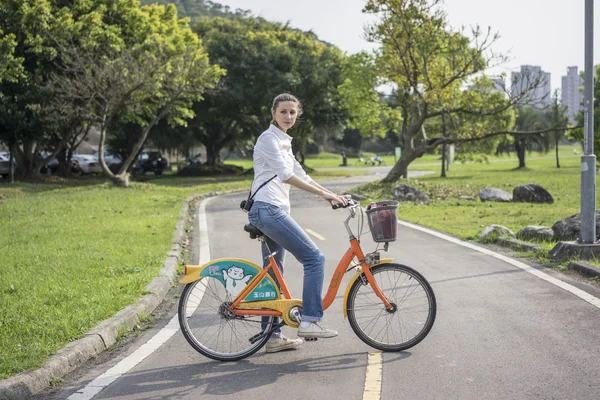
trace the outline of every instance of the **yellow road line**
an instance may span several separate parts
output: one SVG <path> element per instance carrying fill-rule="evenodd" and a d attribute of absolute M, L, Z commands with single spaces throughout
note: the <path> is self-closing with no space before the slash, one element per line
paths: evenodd
<path fill-rule="evenodd" d="M 368 353 L 368 361 L 366 373 L 365 384 L 363 396 L 363 400 L 381 400 L 382 374 L 382 351 L 372 352 Z"/>
<path fill-rule="evenodd" d="M 320 240 L 326 240 L 325 237 L 322 236 L 312 230 L 308 228 L 306 228 L 305 231 L 310 234 L 316 238 Z"/>

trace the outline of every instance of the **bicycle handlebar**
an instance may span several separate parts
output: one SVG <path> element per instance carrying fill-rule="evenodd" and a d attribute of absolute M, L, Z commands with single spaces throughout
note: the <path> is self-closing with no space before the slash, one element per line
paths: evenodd
<path fill-rule="evenodd" d="M 355 207 L 361 203 L 359 203 L 351 199 L 348 199 L 348 201 L 347 205 L 343 205 L 339 203 L 334 203 L 331 208 L 335 210 L 341 208 Z"/>

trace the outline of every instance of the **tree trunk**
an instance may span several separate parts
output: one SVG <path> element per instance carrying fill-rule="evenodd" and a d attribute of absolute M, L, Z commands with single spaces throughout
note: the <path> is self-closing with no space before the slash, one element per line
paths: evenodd
<path fill-rule="evenodd" d="M 519 160 L 519 164 L 518 169 L 522 169 L 526 168 L 525 157 L 526 148 L 526 144 L 524 140 L 520 139 L 516 139 L 515 142 L 515 147 L 517 155 Z"/>
<path fill-rule="evenodd" d="M 18 146 L 14 146 L 15 151 L 14 155 L 17 160 L 17 163 L 19 167 L 19 174 L 24 178 L 40 179 L 41 177 L 40 169 L 43 165 L 42 160 L 34 154 L 35 142 L 30 140 L 23 143 L 23 147 L 21 150 Z"/>
<path fill-rule="evenodd" d="M 414 158 L 410 159 L 403 153 L 400 158 L 396 163 L 388 174 L 381 182 L 386 183 L 391 183 L 395 182 L 401 178 L 408 178 L 408 167 L 410 163 L 414 160 Z"/>
<path fill-rule="evenodd" d="M 408 178 L 408 167 L 412 161 L 416 160 L 416 153 L 413 148 L 413 143 L 411 142 L 411 138 L 414 137 L 414 132 L 412 135 L 410 132 L 404 131 L 401 136 L 404 140 L 403 150 L 399 159 L 385 178 L 380 182 L 389 183 L 397 182 L 396 181 L 401 178 Z"/>
<path fill-rule="evenodd" d="M 114 175 L 110 177 L 111 180 L 116 186 L 124 188 L 128 188 L 130 185 L 130 179 L 129 181 L 130 174 L 126 172 L 125 173 Z"/>
<path fill-rule="evenodd" d="M 559 168 L 560 168 L 559 157 L 559 150 L 558 143 L 559 145 L 558 131 L 556 131 L 555 134 L 555 145 L 556 163 L 556 167 Z"/>
<path fill-rule="evenodd" d="M 325 151 L 325 146 L 329 138 L 329 134 L 327 130 L 328 129 L 323 128 L 323 129 L 318 130 L 316 136 L 316 142 L 318 150 L 318 153 L 321 153 Z"/>
<path fill-rule="evenodd" d="M 123 176 L 128 175 L 127 170 L 134 164 L 136 160 L 138 155 L 142 149 L 150 131 L 163 117 L 166 113 L 167 107 L 165 107 L 155 118 L 144 127 L 140 135 L 137 139 L 133 145 L 131 149 L 131 153 L 123 162 L 119 171 L 117 175 Z M 128 187 L 128 182 L 126 186 L 123 187 Z"/>
<path fill-rule="evenodd" d="M 57 156 L 56 158 L 59 162 L 59 166 L 57 171 L 57 175 L 65 178 L 71 175 L 70 160 L 70 156 L 69 158 L 65 151 L 61 151 Z"/>
<path fill-rule="evenodd" d="M 446 178 L 446 144 L 443 144 L 442 147 L 442 158 L 441 173 L 441 177 Z"/>
<path fill-rule="evenodd" d="M 214 124 L 205 128 L 205 131 L 196 132 L 195 136 L 204 146 L 206 150 L 206 160 L 205 165 L 213 166 L 223 164 L 223 160 L 221 158 L 221 150 L 225 148 L 236 140 L 237 137 L 225 127 L 220 124 Z"/>
<path fill-rule="evenodd" d="M 105 113 L 101 120 L 100 129 L 100 137 L 98 147 L 98 157 L 99 163 L 105 175 L 114 182 L 114 175 L 108 167 L 104 158 L 104 143 L 106 135 L 106 131 L 108 122 Z"/>
<path fill-rule="evenodd" d="M 217 165 L 222 164 L 221 155 L 220 157 L 220 152 L 223 147 L 219 141 L 215 140 L 212 140 L 204 143 L 206 150 L 206 165 L 213 166 Z"/>
<path fill-rule="evenodd" d="M 301 147 L 298 151 L 299 157 L 298 161 L 303 167 L 305 164 L 305 155 Z"/>

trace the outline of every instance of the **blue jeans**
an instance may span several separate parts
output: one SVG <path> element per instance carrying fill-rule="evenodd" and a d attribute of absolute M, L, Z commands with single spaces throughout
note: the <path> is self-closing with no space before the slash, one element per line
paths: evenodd
<path fill-rule="evenodd" d="M 249 222 L 264 233 L 268 238 L 267 243 L 271 252 L 277 251 L 276 260 L 282 273 L 286 250 L 290 252 L 303 265 L 304 271 L 302 301 L 303 305 L 302 320 L 309 322 L 317 322 L 322 320 L 323 313 L 321 296 L 324 276 L 325 257 L 306 233 L 291 216 L 279 207 L 260 201 L 255 201 L 249 214 Z M 262 250 L 263 258 L 263 268 L 268 264 L 268 259 L 264 259 L 268 254 L 264 245 Z"/>

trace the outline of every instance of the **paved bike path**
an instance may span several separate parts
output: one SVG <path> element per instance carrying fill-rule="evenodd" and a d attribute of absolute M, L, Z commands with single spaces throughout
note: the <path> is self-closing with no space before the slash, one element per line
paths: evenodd
<path fill-rule="evenodd" d="M 398 241 L 391 245 L 389 254 L 398 262 L 415 267 L 431 282 L 438 300 L 438 314 L 432 333 L 420 344 L 404 353 L 383 353 L 382 399 L 599 399 L 600 387 L 596 377 L 600 374 L 600 350 L 597 345 L 600 338 L 600 309 L 566 291 L 506 262 L 423 232 L 400 226 Z M 262 351 L 244 360 L 232 363 L 221 363 L 204 358 L 190 347 L 179 332 L 141 363 L 98 394 L 94 399 L 258 399 L 282 397 L 286 400 L 329 397 L 333 399 L 362 399 L 368 353 L 374 351 L 358 339 L 342 316 L 341 293 L 325 315 L 326 325 L 341 332 L 338 338 L 304 344 L 301 350 L 283 353 L 267 354 Z M 259 260 L 258 243 L 249 239 L 241 229 L 246 217 L 237 207 L 243 195 L 230 195 L 211 200 L 208 206 L 211 258 L 234 255 L 252 260 Z M 345 210 L 334 211 L 322 205 L 322 201 L 307 193 L 293 192 L 293 213 L 301 225 L 323 236 L 325 240 L 314 239 L 328 258 L 325 287 L 339 257 L 347 247 L 347 237 L 341 222 L 345 216 Z M 293 294 L 300 296 L 302 277 L 301 266 L 290 256 L 286 263 L 286 280 Z M 599 297 L 598 288 L 583 282 L 573 282 Z M 552 271 L 547 272 L 569 282 L 572 278 Z M 364 248 L 369 249 L 369 233 L 363 239 Z M 337 191 L 343 182 L 332 185 Z M 286 328 L 289 335 L 294 336 L 294 331 Z"/>

